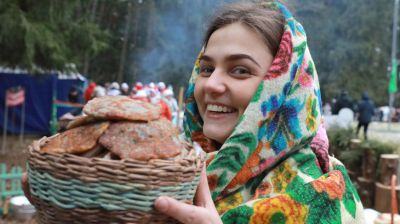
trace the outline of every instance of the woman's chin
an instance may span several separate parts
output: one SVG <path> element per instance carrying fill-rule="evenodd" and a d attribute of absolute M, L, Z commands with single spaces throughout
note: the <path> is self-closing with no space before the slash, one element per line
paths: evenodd
<path fill-rule="evenodd" d="M 220 126 L 213 124 L 215 125 L 204 125 L 203 128 L 203 132 L 206 137 L 215 141 L 221 144 L 223 144 L 227 138 L 231 133 L 233 129 L 234 128 L 229 128 L 225 126 Z"/>

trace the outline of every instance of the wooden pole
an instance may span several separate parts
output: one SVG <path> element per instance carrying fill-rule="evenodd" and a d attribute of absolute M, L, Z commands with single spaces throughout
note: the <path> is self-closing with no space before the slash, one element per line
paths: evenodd
<path fill-rule="evenodd" d="M 8 113 L 8 106 L 5 105 L 4 121 L 3 128 L 2 146 L 1 150 L 1 154 L 5 154 L 6 138 L 7 133 Z"/>
<path fill-rule="evenodd" d="M 396 193 L 397 181 L 397 177 L 396 175 L 392 175 L 391 182 L 391 216 L 391 224 L 394 224 L 394 217 L 397 213 L 398 214 L 397 194 Z"/>
<path fill-rule="evenodd" d="M 183 102 L 184 87 L 180 87 L 179 92 L 178 104 L 177 119 L 177 127 L 180 128 L 180 116 L 182 108 Z"/>
<path fill-rule="evenodd" d="M 19 140 L 21 146 L 22 144 L 22 143 L 24 135 L 25 118 L 25 102 L 23 102 L 22 107 L 21 123 L 20 128 L 20 133 Z"/>

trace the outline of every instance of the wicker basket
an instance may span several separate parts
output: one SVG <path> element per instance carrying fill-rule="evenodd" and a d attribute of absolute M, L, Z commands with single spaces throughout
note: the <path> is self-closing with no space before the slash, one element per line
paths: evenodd
<path fill-rule="evenodd" d="M 40 148 L 49 138 L 45 137 L 35 142 L 29 147 L 28 170 L 30 189 L 34 205 L 38 212 L 39 223 L 175 223 L 177 222 L 164 215 L 157 212 L 153 209 L 154 200 L 163 194 L 187 203 L 191 204 L 199 181 L 203 162 L 193 149 L 173 160 L 152 160 L 148 161 L 128 160 L 111 160 L 81 157 L 69 154 L 54 154 L 41 152 Z"/>

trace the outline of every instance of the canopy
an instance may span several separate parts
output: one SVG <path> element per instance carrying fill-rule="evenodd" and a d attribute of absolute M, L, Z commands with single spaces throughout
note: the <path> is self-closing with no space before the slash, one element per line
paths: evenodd
<path fill-rule="evenodd" d="M 82 75 L 67 76 L 54 73 L 35 75 L 24 73 L 18 74 L 0 71 L 0 128 L 3 132 L 5 109 L 5 100 L 6 90 L 13 87 L 20 86 L 25 89 L 25 112 L 24 133 L 31 134 L 41 134 L 46 135 L 50 133 L 50 124 L 52 109 L 53 99 L 67 101 L 69 90 L 74 86 L 78 88 L 83 88 L 87 80 Z M 6 129 L 8 133 L 19 134 L 21 125 L 22 112 L 23 106 L 19 105 L 20 106 L 8 107 L 8 120 Z M 72 109 L 70 108 L 59 108 L 57 111 L 57 118 Z"/>

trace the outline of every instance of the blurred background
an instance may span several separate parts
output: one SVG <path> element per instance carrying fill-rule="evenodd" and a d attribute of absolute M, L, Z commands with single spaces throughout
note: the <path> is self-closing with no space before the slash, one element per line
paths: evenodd
<path fill-rule="evenodd" d="M 204 30 L 207 23 L 207 19 L 219 5 L 233 1 L 195 0 L 178 0 L 168 1 L 136 0 L 129 1 L 81 0 L 59 1 L 55 0 L 21 1 L 3 0 L 0 4 L 0 65 L 4 68 L 28 69 L 33 76 L 51 71 L 78 72 L 90 80 L 101 83 L 114 81 L 132 83 L 138 80 L 145 83 L 153 81 L 162 81 L 178 86 L 185 86 L 190 75 L 193 63 L 201 47 Z M 361 92 L 366 91 L 373 96 L 377 105 L 384 105 L 388 103 L 388 70 L 391 60 L 393 9 L 394 5 L 392 0 L 326 0 L 320 1 L 304 0 L 300 1 L 286 0 L 307 31 L 311 52 L 314 58 L 319 75 L 323 99 L 327 101 L 338 96 L 341 90 L 346 89 L 353 98 L 359 98 Z"/>

